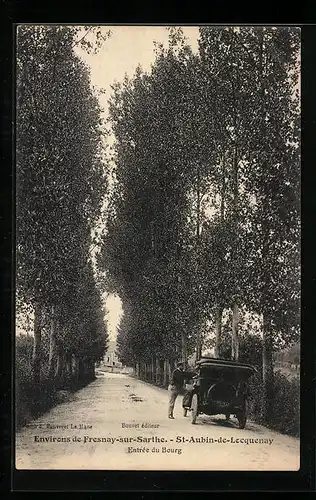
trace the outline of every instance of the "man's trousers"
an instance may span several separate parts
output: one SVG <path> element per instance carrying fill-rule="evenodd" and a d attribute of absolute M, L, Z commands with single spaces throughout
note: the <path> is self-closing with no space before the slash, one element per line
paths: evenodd
<path fill-rule="evenodd" d="M 169 392 L 170 390 L 169 408 L 168 416 L 173 416 L 174 407 L 177 396 L 180 394 L 180 389 L 179 389 L 174 386 L 170 386 Z"/>

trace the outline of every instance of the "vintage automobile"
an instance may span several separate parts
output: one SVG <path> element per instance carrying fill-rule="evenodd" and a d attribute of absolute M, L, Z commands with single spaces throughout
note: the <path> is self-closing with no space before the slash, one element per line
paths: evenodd
<path fill-rule="evenodd" d="M 256 370 L 253 366 L 246 364 L 217 358 L 203 357 L 197 362 L 192 385 L 183 398 L 183 405 L 184 417 L 190 410 L 192 424 L 195 424 L 199 414 L 213 415 L 224 414 L 229 421 L 231 415 L 233 415 L 238 419 L 238 427 L 241 429 L 245 428 L 247 417 L 247 402 L 249 390 L 247 380 L 254 374 Z"/>

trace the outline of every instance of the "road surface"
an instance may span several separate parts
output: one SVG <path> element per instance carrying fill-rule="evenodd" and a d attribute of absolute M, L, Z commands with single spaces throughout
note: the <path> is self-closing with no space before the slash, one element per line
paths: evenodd
<path fill-rule="evenodd" d="M 248 421 L 245 430 L 238 429 L 235 421 L 225 422 L 224 417 L 198 416 L 196 425 L 191 424 L 190 416 L 183 418 L 180 397 L 175 404 L 175 420 L 167 419 L 168 394 L 166 390 L 152 386 L 127 375 L 107 373 L 84 388 L 74 394 L 68 402 L 60 404 L 19 431 L 16 436 L 16 469 L 40 469 L 149 470 L 299 470 L 299 440 L 274 432 Z"/>

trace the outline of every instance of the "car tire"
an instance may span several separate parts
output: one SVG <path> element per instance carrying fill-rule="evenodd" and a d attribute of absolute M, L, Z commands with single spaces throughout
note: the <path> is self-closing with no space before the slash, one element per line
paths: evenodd
<path fill-rule="evenodd" d="M 194 394 L 192 398 L 191 407 L 192 414 L 191 419 L 191 423 L 194 424 L 196 423 L 196 421 L 198 414 L 198 398 L 197 394 Z"/>
<path fill-rule="evenodd" d="M 248 412 L 247 406 L 247 402 L 245 401 L 243 410 L 237 414 L 238 426 L 239 429 L 244 429 L 246 425 Z"/>

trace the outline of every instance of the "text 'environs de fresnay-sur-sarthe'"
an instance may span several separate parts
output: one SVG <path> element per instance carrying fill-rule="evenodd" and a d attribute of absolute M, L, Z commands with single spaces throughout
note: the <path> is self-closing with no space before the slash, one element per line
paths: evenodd
<path fill-rule="evenodd" d="M 90 436 L 84 435 L 86 436 L 62 436 L 58 437 L 52 436 L 34 436 L 34 442 L 42 443 L 51 442 L 55 443 L 62 442 L 97 443 L 108 443 L 112 444 L 119 443 L 164 443 L 173 442 L 177 443 L 200 444 L 239 444 L 243 445 L 258 444 L 263 444 L 272 445 L 274 438 L 252 438 L 242 437 L 238 438 L 234 436 L 228 437 L 221 437 L 215 438 L 208 436 L 201 436 L 197 437 L 193 436 L 177 436 L 173 439 L 167 439 L 163 437 L 155 436 L 148 437 L 144 436 L 130 437 L 122 437 Z"/>

